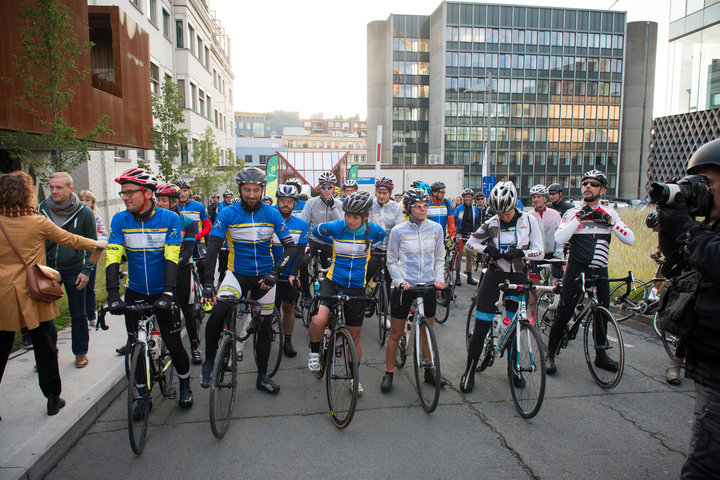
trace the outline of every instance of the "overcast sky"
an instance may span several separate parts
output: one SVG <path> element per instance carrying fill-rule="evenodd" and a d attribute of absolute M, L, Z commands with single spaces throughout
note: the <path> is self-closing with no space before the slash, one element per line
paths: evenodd
<path fill-rule="evenodd" d="M 234 107 L 236 111 L 265 112 L 275 110 L 299 111 L 302 119 L 321 111 L 327 119 L 337 115 L 350 116 L 359 114 L 362 120 L 366 118 L 366 26 L 371 21 L 387 19 L 390 14 L 430 15 L 440 4 L 438 0 L 210 0 L 211 8 L 215 10 L 232 43 L 232 65 L 235 76 L 234 87 Z M 655 87 L 654 116 L 663 116 L 666 75 L 669 0 L 602 0 L 592 3 L 593 8 L 628 12 L 628 21 L 652 20 L 658 23 L 658 48 Z M 514 2 L 482 2 L 565 7 L 590 4 L 576 0 L 526 0 Z"/>

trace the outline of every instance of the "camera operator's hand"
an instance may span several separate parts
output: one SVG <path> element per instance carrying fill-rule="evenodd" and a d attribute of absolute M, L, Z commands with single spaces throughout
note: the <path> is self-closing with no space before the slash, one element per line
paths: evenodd
<path fill-rule="evenodd" d="M 601 208 L 595 209 L 592 214 L 592 217 L 595 222 L 601 225 L 613 226 L 615 222 L 610 214 L 609 214 Z"/>
<path fill-rule="evenodd" d="M 690 213 L 685 199 L 683 195 L 676 195 L 672 205 L 663 205 L 658 207 L 659 236 L 674 240 L 684 232 L 688 230 L 695 222 Z"/>
<path fill-rule="evenodd" d="M 501 258 L 501 252 L 495 246 L 490 243 L 488 243 L 485 248 L 483 253 L 487 255 L 490 259 L 495 260 Z"/>
<path fill-rule="evenodd" d="M 587 219 L 592 216 L 593 212 L 592 207 L 588 206 L 590 205 L 585 205 L 584 207 L 577 212 L 575 216 L 581 221 Z"/>

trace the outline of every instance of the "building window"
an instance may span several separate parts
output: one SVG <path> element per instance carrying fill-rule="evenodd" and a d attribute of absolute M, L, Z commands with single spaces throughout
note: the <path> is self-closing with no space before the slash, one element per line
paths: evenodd
<path fill-rule="evenodd" d="M 163 8 L 162 12 L 163 20 L 163 32 L 164 36 L 170 39 L 170 16 L 168 12 Z"/>
<path fill-rule="evenodd" d="M 197 56 L 200 63 L 203 64 L 203 52 L 204 54 L 203 42 L 199 35 L 197 37 L 197 45 L 198 47 Z"/>
<path fill-rule="evenodd" d="M 153 25 L 157 25 L 157 0 L 149 0 L 149 17 L 150 21 Z"/>
<path fill-rule="evenodd" d="M 140 4 L 140 0 L 130 0 L 130 4 L 131 2 L 136 8 L 142 12 L 142 9 Z"/>
<path fill-rule="evenodd" d="M 185 80 L 183 79 L 178 79 L 177 82 L 178 87 L 180 95 L 181 95 L 181 106 L 186 109 L 186 93 Z"/>
<path fill-rule="evenodd" d="M 115 152 L 115 158 L 121 160 L 125 160 L 127 159 L 126 150 L 122 149 L 116 149 Z"/>
<path fill-rule="evenodd" d="M 136 152 L 136 156 L 138 160 L 140 160 L 144 161 L 146 158 L 145 154 L 145 150 L 140 150 L 139 148 Z"/>
<path fill-rule="evenodd" d="M 88 15 L 89 27 L 89 40 L 94 44 L 91 50 L 91 65 L 92 83 L 93 87 L 119 97 L 121 96 L 121 90 L 120 85 L 116 83 L 116 70 L 114 62 L 113 37 L 110 14 L 93 13 Z"/>
<path fill-rule="evenodd" d="M 207 105 L 206 106 L 206 115 L 209 119 L 210 118 L 210 114 L 212 111 L 212 100 L 210 95 L 207 95 L 206 98 Z"/>
<path fill-rule="evenodd" d="M 181 163 L 188 163 L 188 151 L 187 144 L 185 143 L 181 143 L 181 148 L 180 157 Z"/>
<path fill-rule="evenodd" d="M 204 92 L 201 88 L 199 91 L 199 113 L 204 116 L 206 115 L 205 106 L 205 94 Z"/>
<path fill-rule="evenodd" d="M 210 63 L 209 48 L 206 46 L 204 49 L 204 54 L 205 66 L 208 70 L 210 67 Z"/>
<path fill-rule="evenodd" d="M 188 24 L 189 45 L 189 49 L 194 55 L 195 51 L 195 33 L 194 35 L 195 30 L 192 26 Z"/>
<path fill-rule="evenodd" d="M 192 110 L 197 111 L 197 86 L 191 83 L 191 106 Z"/>
<path fill-rule="evenodd" d="M 177 48 L 184 48 L 184 34 L 183 21 L 181 20 L 176 20 L 176 44 Z"/>
<path fill-rule="evenodd" d="M 159 68 L 158 66 L 151 62 L 150 65 L 151 90 L 154 95 L 160 95 Z"/>

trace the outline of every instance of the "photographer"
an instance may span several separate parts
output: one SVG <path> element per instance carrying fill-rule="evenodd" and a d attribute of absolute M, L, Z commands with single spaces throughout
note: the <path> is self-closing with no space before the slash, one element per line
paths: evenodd
<path fill-rule="evenodd" d="M 720 447 L 720 321 L 717 316 L 720 305 L 720 223 L 720 138 L 707 143 L 697 150 L 690 159 L 687 169 L 689 176 L 680 181 L 678 185 L 652 184 L 650 195 L 653 202 L 658 204 L 660 247 L 667 260 L 663 270 L 668 278 L 675 277 L 682 271 L 695 271 L 701 274 L 702 280 L 690 312 L 693 317 L 688 332 L 682 337 L 686 351 L 686 377 L 694 380 L 696 393 L 695 416 L 689 452 L 682 469 L 681 478 L 720 478 L 720 456 L 714 454 Z M 694 220 L 694 215 L 706 217 L 702 223 Z M 709 188 L 702 183 L 706 180 L 696 175 L 705 175 Z"/>

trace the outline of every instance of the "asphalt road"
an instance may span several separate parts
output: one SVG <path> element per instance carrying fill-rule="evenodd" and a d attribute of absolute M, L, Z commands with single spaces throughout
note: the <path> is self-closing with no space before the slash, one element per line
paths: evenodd
<path fill-rule="evenodd" d="M 328 414 L 323 383 L 307 371 L 306 331 L 298 320 L 293 338 L 300 355 L 293 359 L 284 358 L 276 379 L 283 389 L 276 397 L 255 390 L 252 354 L 242 362 L 232 424 L 223 440 L 213 437 L 208 420 L 208 392 L 198 385 L 199 366 L 193 366 L 194 407 L 190 411 L 179 410 L 174 400 L 156 400 L 151 416 L 145 452 L 138 458 L 130 449 L 126 424 L 126 395 L 124 391 L 47 477 L 51 479 L 84 478 L 252 478 L 315 479 L 320 478 L 515 479 L 530 478 L 605 479 L 678 478 L 689 440 L 694 398 L 692 382 L 686 380 L 677 388 L 664 383 L 664 372 L 669 360 L 653 330 L 642 324 L 627 322 L 622 326 L 626 351 L 625 373 L 619 386 L 608 392 L 595 385 L 585 364 L 580 336 L 557 358 L 558 373 L 549 379 L 542 409 L 534 420 L 525 420 L 518 415 L 511 400 L 504 359 L 477 377 L 473 393 L 461 394 L 457 386 L 465 364 L 464 325 L 472 289 L 463 285 L 446 324 L 436 327 L 443 376 L 449 381 L 436 412 L 427 415 L 418 404 L 410 362 L 396 374 L 392 392 L 385 395 L 378 390 L 384 368 L 384 352 L 378 344 L 376 319 L 366 320 L 363 336 L 363 357 L 360 373 L 365 392 L 352 423 L 345 431 L 334 428 Z"/>

